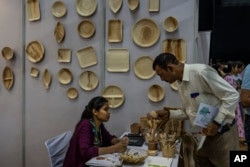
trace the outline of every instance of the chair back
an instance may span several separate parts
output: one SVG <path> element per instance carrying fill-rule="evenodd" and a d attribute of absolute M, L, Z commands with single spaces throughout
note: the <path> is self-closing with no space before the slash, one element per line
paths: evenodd
<path fill-rule="evenodd" d="M 73 135 L 71 131 L 67 131 L 63 133 L 58 135 L 45 141 L 45 145 L 47 149 L 49 155 L 50 161 L 50 163 L 51 167 L 61 167 L 63 166 L 63 162 L 69 145 L 70 140 L 72 136 Z"/>

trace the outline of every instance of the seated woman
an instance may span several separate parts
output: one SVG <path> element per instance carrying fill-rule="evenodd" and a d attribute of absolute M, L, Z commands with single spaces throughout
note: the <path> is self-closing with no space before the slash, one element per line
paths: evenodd
<path fill-rule="evenodd" d="M 110 116 L 108 100 L 101 96 L 97 96 L 90 100 L 89 104 L 85 108 L 83 112 L 80 120 L 77 124 L 73 135 L 70 142 L 68 150 L 65 157 L 63 167 L 82 167 L 86 166 L 84 163 L 93 157 L 100 155 L 114 153 L 118 153 L 123 152 L 127 149 L 128 139 L 127 137 L 122 138 L 118 138 L 115 136 L 110 134 L 104 126 L 103 122 L 107 122 L 109 120 Z"/>

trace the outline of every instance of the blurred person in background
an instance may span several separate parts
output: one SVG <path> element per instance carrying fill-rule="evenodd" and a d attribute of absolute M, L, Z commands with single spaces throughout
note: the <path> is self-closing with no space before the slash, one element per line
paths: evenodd
<path fill-rule="evenodd" d="M 240 98 L 242 106 L 245 110 L 244 122 L 245 136 L 246 141 L 248 148 L 249 151 L 250 149 L 250 64 L 248 64 L 245 68 L 243 72 L 241 88 L 241 91 Z"/>
<path fill-rule="evenodd" d="M 237 90 L 241 89 L 234 77 L 238 74 L 237 63 L 234 61 L 229 61 L 227 64 L 227 72 L 225 76 L 224 77 L 225 80 Z M 240 144 L 244 144 L 245 140 L 245 136 L 244 125 L 240 108 L 240 103 L 238 103 L 236 109 L 236 122 L 238 130 L 239 140 Z"/>

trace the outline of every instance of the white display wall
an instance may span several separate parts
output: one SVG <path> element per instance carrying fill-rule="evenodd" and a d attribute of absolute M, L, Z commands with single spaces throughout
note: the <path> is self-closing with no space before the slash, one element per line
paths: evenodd
<path fill-rule="evenodd" d="M 14 71 L 14 85 L 10 90 L 6 90 L 2 84 L 0 84 L 0 102 L 1 106 L 0 119 L 0 130 L 1 134 L 0 143 L 1 148 L 0 155 L 0 167 L 7 167 L 11 166 L 22 167 L 42 167 L 49 166 L 49 160 L 47 151 L 44 145 L 45 140 L 65 131 L 70 130 L 74 131 L 74 126 L 80 118 L 81 113 L 88 101 L 94 96 L 101 95 L 104 88 L 110 85 L 117 85 L 123 90 L 125 97 L 124 103 L 120 107 L 110 109 L 111 114 L 111 118 L 109 122 L 105 124 L 108 129 L 117 136 L 121 135 L 125 131 L 130 131 L 130 124 L 139 121 L 139 117 L 156 108 L 162 108 L 164 105 L 180 107 L 179 97 L 176 91 L 170 88 L 168 84 L 161 81 L 159 77 L 155 76 L 147 80 L 140 79 L 136 76 L 133 69 L 135 60 L 141 56 L 149 56 L 153 58 L 161 52 L 161 45 L 163 40 L 168 39 L 181 39 L 185 40 L 187 48 L 186 53 L 186 63 L 193 63 L 197 58 L 196 52 L 197 28 L 197 7 L 198 5 L 196 0 L 160 0 L 160 8 L 158 12 L 148 12 L 148 0 L 140 0 L 140 5 L 133 13 L 128 7 L 127 0 L 123 0 L 122 8 L 115 14 L 109 9 L 109 0 L 97 0 L 97 8 L 93 15 L 85 17 L 77 14 L 75 1 L 69 0 L 62 0 L 65 4 L 67 8 L 67 12 L 65 16 L 61 18 L 54 17 L 51 12 L 51 8 L 55 0 L 39 0 L 41 18 L 36 21 L 29 21 L 27 13 L 27 4 L 26 0 L 21 1 L 17 0 L 10 1 L 6 0 L 0 2 L 0 14 L 1 35 L 0 47 L 9 46 L 15 51 L 15 59 L 10 61 L 5 61 L 2 56 L 0 63 L 2 72 L 6 64 Z M 160 28 L 160 37 L 154 45 L 149 47 L 141 47 L 136 45 L 131 38 L 131 30 L 135 22 L 143 18 L 149 18 L 154 20 Z M 129 70 L 125 72 L 108 72 L 106 64 L 106 54 L 109 49 L 115 49 L 118 48 L 124 48 L 129 50 Z M 77 58 L 77 50 L 91 46 L 95 49 L 95 51 L 98 63 L 85 68 L 81 68 Z M 27 45 L 32 41 L 38 41 L 43 44 L 45 51 L 44 57 L 39 63 L 34 63 L 28 60 L 25 52 Z M 108 40 L 108 21 L 111 19 L 120 19 L 123 24 L 123 38 L 121 42 L 111 43 Z M 88 70 L 95 72 L 99 79 L 99 84 L 94 90 L 83 90 L 78 83 L 78 79 L 81 73 Z M 93 37 L 85 39 L 79 36 L 77 29 L 78 24 L 85 19 L 91 20 L 96 27 L 96 31 Z M 153 84 L 160 84 L 164 89 L 165 98 L 161 101 L 157 102 L 150 101 L 147 95 L 148 88 Z M 179 26 L 178 30 L 172 33 L 165 32 L 163 25 L 163 21 L 168 16 L 175 16 L 179 22 Z M 73 79 L 69 84 L 65 85 L 58 82 L 58 71 L 63 68 L 67 68 L 71 70 Z M 65 37 L 62 43 L 57 43 L 54 37 L 54 27 L 59 20 L 65 26 Z M 59 63 L 57 53 L 60 48 L 71 48 L 71 63 Z M 47 68 L 52 75 L 52 81 L 49 89 L 45 89 L 42 80 L 43 71 Z M 78 98 L 72 100 L 68 98 L 66 92 L 69 87 L 75 87 L 78 91 Z M 31 67 L 36 67 L 41 72 L 37 78 L 31 76 L 30 71 Z"/>

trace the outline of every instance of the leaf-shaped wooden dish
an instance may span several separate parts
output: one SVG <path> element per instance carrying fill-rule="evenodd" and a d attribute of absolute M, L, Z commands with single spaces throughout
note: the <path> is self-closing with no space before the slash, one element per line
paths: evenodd
<path fill-rule="evenodd" d="M 38 63 L 39 62 L 43 59 L 44 55 L 44 47 L 42 43 L 38 41 L 32 41 L 27 45 L 26 50 L 26 52 L 28 60 L 34 63 Z"/>
<path fill-rule="evenodd" d="M 40 7 L 39 0 L 27 0 L 27 11 L 28 19 L 29 21 L 33 21 L 40 20 Z"/>
<path fill-rule="evenodd" d="M 159 86 L 161 85 L 154 84 L 153 85 L 152 84 L 148 90 L 148 97 L 151 101 L 156 102 L 157 102 L 161 101 L 164 97 L 165 96 L 163 87 Z"/>
<path fill-rule="evenodd" d="M 52 79 L 52 76 L 48 69 L 46 68 L 43 73 L 42 80 L 45 87 L 45 89 L 49 89 Z"/>
<path fill-rule="evenodd" d="M 30 71 L 30 75 L 33 77 L 35 77 L 35 78 L 39 76 L 39 69 L 38 69 L 35 67 L 31 67 Z"/>
<path fill-rule="evenodd" d="M 69 99 L 73 99 L 72 100 L 77 98 L 78 96 L 78 90 L 74 87 L 70 87 L 67 91 L 67 96 Z"/>
<path fill-rule="evenodd" d="M 58 62 L 61 63 L 67 63 L 71 62 L 71 49 L 63 48 L 59 49 L 58 50 Z"/>
<path fill-rule="evenodd" d="M 7 60 L 11 60 L 14 56 L 14 51 L 9 47 L 7 46 L 2 49 L 2 54 L 3 58 Z"/>
<path fill-rule="evenodd" d="M 66 14 L 67 10 L 65 3 L 62 1 L 58 1 L 60 0 L 56 1 L 55 1 L 52 6 L 51 11 L 54 16 L 58 18 L 62 17 Z"/>
<path fill-rule="evenodd" d="M 122 21 L 118 19 L 114 19 L 116 20 L 109 20 L 108 25 L 108 41 L 111 42 L 121 42 L 123 37 L 123 28 Z"/>
<path fill-rule="evenodd" d="M 77 57 L 81 68 L 84 68 L 97 64 L 97 59 L 95 51 L 93 47 L 91 46 L 84 48 L 77 51 Z"/>
<path fill-rule="evenodd" d="M 71 83 L 72 79 L 73 81 L 73 76 L 71 71 L 67 68 L 61 68 L 63 69 L 59 70 L 58 75 L 58 79 L 60 83 L 65 85 Z"/>
<path fill-rule="evenodd" d="M 140 0 L 128 0 L 128 6 L 131 11 L 132 11 L 136 10 L 139 6 L 140 2 Z"/>
<path fill-rule="evenodd" d="M 81 21 L 78 25 L 78 32 L 81 37 L 85 38 L 89 38 L 93 36 L 95 32 L 95 27 L 92 21 L 90 20 L 86 20 L 88 19 Z"/>
<path fill-rule="evenodd" d="M 121 106 L 124 102 L 125 98 L 124 93 L 121 88 L 115 85 L 110 85 L 105 88 L 104 89 L 102 95 L 104 97 L 107 99 L 108 99 L 109 103 L 109 107 L 112 108 L 117 108 Z"/>
<path fill-rule="evenodd" d="M 10 90 L 12 87 L 14 83 L 14 75 L 12 69 L 7 66 L 6 66 L 3 71 L 3 81 L 4 87 L 8 90 Z"/>
<path fill-rule="evenodd" d="M 123 0 L 109 0 L 109 4 L 110 8 L 113 13 L 117 13 L 120 9 L 122 6 Z"/>
<path fill-rule="evenodd" d="M 57 22 L 57 23 L 54 29 L 54 34 L 55 40 L 59 43 L 60 43 L 64 40 L 65 34 L 65 30 L 63 24 L 61 22 Z"/>
<path fill-rule="evenodd" d="M 89 16 L 93 14 L 96 10 L 97 6 L 97 1 L 95 0 L 76 0 L 76 9 L 78 14 L 82 16 Z"/>
<path fill-rule="evenodd" d="M 99 80 L 96 74 L 92 71 L 85 71 L 81 73 L 78 79 L 79 84 L 82 89 L 88 91 L 90 91 L 94 89 L 98 86 Z"/>

